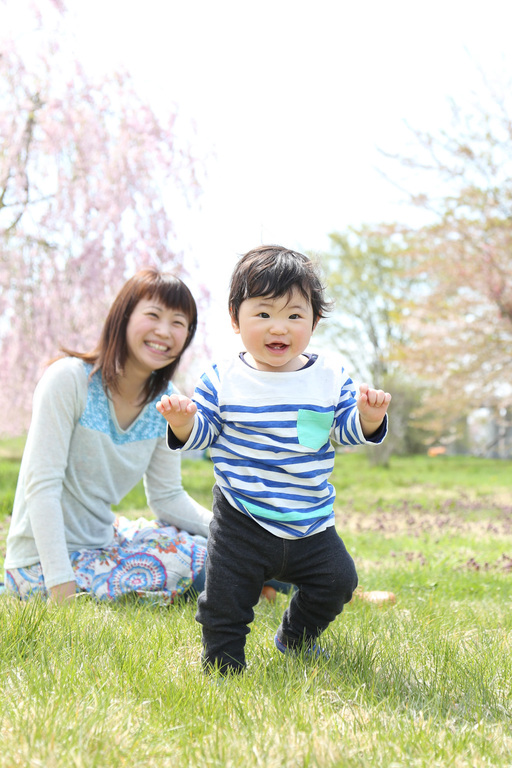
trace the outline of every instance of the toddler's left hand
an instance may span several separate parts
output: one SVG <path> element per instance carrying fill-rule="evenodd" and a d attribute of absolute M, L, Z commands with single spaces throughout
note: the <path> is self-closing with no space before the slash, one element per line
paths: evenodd
<path fill-rule="evenodd" d="M 387 411 L 389 403 L 391 400 L 391 395 L 383 390 L 378 390 L 370 388 L 367 384 L 361 384 L 359 388 L 360 395 L 357 401 L 357 405 L 360 415 L 361 420 L 365 423 L 375 425 L 375 429 L 381 424 Z"/>

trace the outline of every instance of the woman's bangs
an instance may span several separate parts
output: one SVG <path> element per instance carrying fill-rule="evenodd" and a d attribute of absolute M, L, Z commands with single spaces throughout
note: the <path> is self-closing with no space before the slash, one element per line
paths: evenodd
<path fill-rule="evenodd" d="M 192 295 L 189 290 L 181 280 L 173 278 L 161 282 L 155 286 L 153 291 L 148 294 L 148 299 L 155 298 L 160 302 L 168 309 L 173 309 L 182 311 L 186 316 L 191 324 L 195 322 L 197 313 L 196 305 Z"/>

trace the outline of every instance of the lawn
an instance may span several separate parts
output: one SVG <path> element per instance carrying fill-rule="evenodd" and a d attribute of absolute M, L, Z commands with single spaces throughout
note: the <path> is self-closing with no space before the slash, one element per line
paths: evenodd
<path fill-rule="evenodd" d="M 248 669 L 243 677 L 221 681 L 203 676 L 200 667 L 200 628 L 194 620 L 194 604 L 188 601 L 168 609 L 127 601 L 121 605 L 96 605 L 85 596 L 60 609 L 3 598 L 0 602 L 0 670 L 3 704 L 0 710 L 0 766 L 88 767 L 291 766 L 469 767 L 512 766 L 512 462 L 452 457 L 393 458 L 390 469 L 370 467 L 362 453 L 339 454 L 333 480 L 337 489 L 337 526 L 356 562 L 361 584 L 358 595 L 321 638 L 331 658 L 318 661 L 284 658 L 273 646 L 273 636 L 288 598 L 280 594 L 275 604 L 260 601 L 247 645 Z M 0 443 L 0 514 L 5 516 L 11 502 L 20 451 Z M 209 504 L 212 481 L 210 462 L 183 462 L 184 484 L 199 501 Z M 139 516 L 145 509 L 140 485 L 119 505 L 123 514 Z M 371 589 L 393 591 L 396 602 L 370 603 L 360 596 Z M 0 555 L 3 559 L 7 517 L 0 524 Z"/>

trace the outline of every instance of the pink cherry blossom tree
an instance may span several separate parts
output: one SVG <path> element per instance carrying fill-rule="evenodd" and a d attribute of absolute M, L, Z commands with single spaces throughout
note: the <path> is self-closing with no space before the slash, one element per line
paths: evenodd
<path fill-rule="evenodd" d="M 28 425 L 32 392 L 47 360 L 58 354 L 60 345 L 84 350 L 94 344 L 113 296 L 133 269 L 151 263 L 186 277 L 182 254 L 178 252 L 169 201 L 188 198 L 197 191 L 196 164 L 189 148 L 181 146 L 175 131 L 175 112 L 163 121 L 136 91 L 129 75 L 116 73 L 99 80 L 90 76 L 80 61 L 70 58 L 60 45 L 65 19 L 64 3 L 46 3 L 57 22 L 50 30 L 40 1 L 33 9 L 33 17 L 25 20 L 33 27 L 29 47 L 23 35 L 4 37 L 0 27 L 0 354 L 0 406 L 2 414 L 0 433 L 19 433 Z M 204 303 L 209 299 L 206 289 L 199 299 Z"/>

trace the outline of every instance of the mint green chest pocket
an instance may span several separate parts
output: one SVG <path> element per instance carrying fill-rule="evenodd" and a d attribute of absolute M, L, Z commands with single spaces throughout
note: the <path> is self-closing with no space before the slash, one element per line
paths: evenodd
<path fill-rule="evenodd" d="M 318 450 L 328 441 L 333 420 L 334 415 L 333 411 L 325 412 L 319 412 L 307 409 L 299 409 L 297 420 L 297 432 L 298 440 L 300 444 L 313 450 Z"/>

